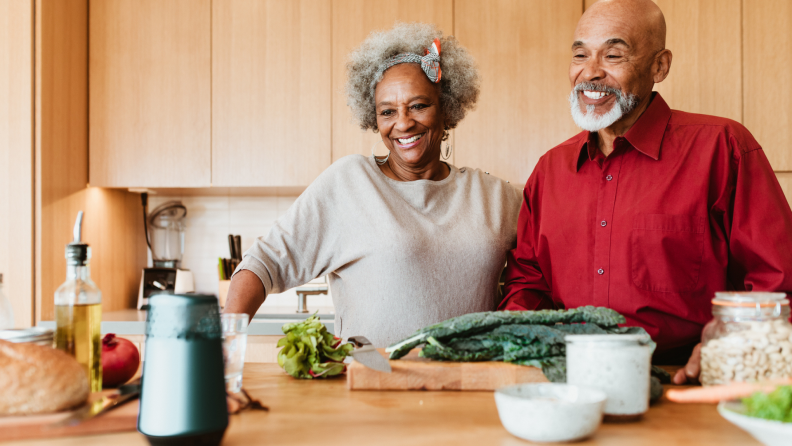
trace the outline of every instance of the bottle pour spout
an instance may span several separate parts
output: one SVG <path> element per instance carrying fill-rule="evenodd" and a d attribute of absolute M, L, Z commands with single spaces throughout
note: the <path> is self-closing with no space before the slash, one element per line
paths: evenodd
<path fill-rule="evenodd" d="M 73 243 L 81 243 L 81 231 L 83 216 L 84 215 L 83 211 L 79 211 L 77 215 L 76 221 L 73 230 L 73 239 L 74 237 Z"/>

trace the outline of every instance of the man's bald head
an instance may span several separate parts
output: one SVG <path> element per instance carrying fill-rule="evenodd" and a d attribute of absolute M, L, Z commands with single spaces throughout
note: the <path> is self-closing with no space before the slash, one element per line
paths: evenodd
<path fill-rule="evenodd" d="M 670 69 L 672 54 L 665 47 L 666 28 L 664 16 L 658 6 L 650 0 L 600 0 L 589 8 L 581 18 L 575 31 L 569 75 L 573 90 L 570 96 L 573 117 L 579 126 L 589 131 L 607 129 L 616 133 L 626 131 L 649 104 L 654 84 L 664 81 Z"/>
<path fill-rule="evenodd" d="M 600 0 L 587 9 L 579 21 L 575 33 L 576 40 L 581 30 L 588 34 L 593 31 L 597 34 L 614 30 L 629 36 L 633 43 L 644 47 L 653 54 L 665 49 L 666 31 L 666 25 L 663 13 L 657 5 L 651 0 Z"/>

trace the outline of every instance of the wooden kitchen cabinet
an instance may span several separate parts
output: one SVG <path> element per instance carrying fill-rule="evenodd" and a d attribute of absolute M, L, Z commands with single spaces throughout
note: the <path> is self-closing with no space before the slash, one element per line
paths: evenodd
<path fill-rule="evenodd" d="M 743 72 L 744 124 L 752 133 L 764 150 L 774 171 L 792 171 L 792 83 L 789 76 L 792 71 L 792 59 L 788 56 L 792 51 L 792 0 L 743 0 Z"/>
<path fill-rule="evenodd" d="M 211 0 L 91 0 L 89 16 L 89 73 L 90 107 L 89 143 L 90 151 L 90 182 L 92 186 L 115 187 L 194 187 L 209 186 L 211 182 L 211 47 Z"/>
<path fill-rule="evenodd" d="M 665 15 L 667 27 L 666 48 L 672 51 L 673 57 L 670 73 L 664 82 L 655 85 L 655 90 L 660 93 L 672 109 L 725 117 L 741 122 L 743 101 L 742 90 L 742 78 L 740 28 L 741 0 L 655 0 Z"/>
<path fill-rule="evenodd" d="M 492 0 L 485 2 L 477 0 L 456 0 L 454 17 L 457 37 L 475 57 L 479 65 L 482 78 L 482 89 L 477 108 L 464 119 L 456 130 L 454 149 L 458 166 L 476 167 L 520 186 L 526 182 L 540 156 L 550 149 L 579 132 L 570 115 L 567 97 L 570 91 L 568 68 L 571 57 L 572 36 L 583 7 L 581 0 Z"/>
<path fill-rule="evenodd" d="M 387 150 L 381 142 L 381 134 L 361 130 L 355 121 L 347 104 L 344 89 L 346 78 L 346 62 L 348 53 L 361 44 L 372 31 L 390 29 L 396 21 L 434 23 L 441 29 L 444 35 L 454 35 L 454 0 L 333 0 L 332 7 L 332 160 L 335 161 L 347 155 L 356 154 L 370 155 L 372 147 L 377 141 L 376 154 L 381 155 L 387 154 Z M 463 39 L 462 44 L 467 45 Z"/>
<path fill-rule="evenodd" d="M 331 163 L 331 3 L 327 0 L 214 0 L 212 6 L 212 186 L 307 186 Z"/>

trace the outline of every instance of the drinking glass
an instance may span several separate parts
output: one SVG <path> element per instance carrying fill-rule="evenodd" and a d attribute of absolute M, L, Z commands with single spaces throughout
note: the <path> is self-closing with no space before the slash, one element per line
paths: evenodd
<path fill-rule="evenodd" d="M 236 393 L 241 390 L 244 361 L 246 346 L 248 322 L 248 315 L 243 313 L 222 313 L 221 320 L 223 343 L 223 349 L 225 368 L 225 379 L 226 387 L 229 392 Z"/>

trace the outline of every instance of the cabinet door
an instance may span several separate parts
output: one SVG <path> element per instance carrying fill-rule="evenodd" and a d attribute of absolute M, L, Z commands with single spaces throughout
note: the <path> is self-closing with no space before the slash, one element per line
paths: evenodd
<path fill-rule="evenodd" d="M 91 0 L 89 20 L 89 62 L 90 116 L 89 120 L 90 182 L 92 186 L 117 187 L 194 187 L 210 185 L 210 68 L 210 0 Z"/>
<path fill-rule="evenodd" d="M 571 47 L 574 30 L 582 12 L 583 4 L 580 0 L 489 0 L 485 2 L 477 0 L 456 0 L 455 5 L 456 36 L 471 52 L 478 62 L 482 77 L 482 89 L 477 109 L 466 117 L 456 130 L 455 141 L 456 162 L 458 166 L 476 167 L 521 186 L 526 182 L 540 156 L 550 149 L 579 132 L 570 115 L 567 97 L 570 91 L 568 69 L 571 58 Z"/>
<path fill-rule="evenodd" d="M 331 45 L 330 0 L 213 0 L 212 21 L 212 186 L 304 186 L 309 184 L 331 163 L 331 72 L 330 65 Z"/>
<path fill-rule="evenodd" d="M 789 79 L 792 68 L 792 60 L 789 55 L 792 51 L 792 0 L 743 0 L 743 37 L 744 59 L 743 63 L 744 83 L 744 123 L 762 146 L 774 170 L 779 171 L 792 171 L 792 84 Z"/>
<path fill-rule="evenodd" d="M 369 156 L 374 145 L 378 142 L 375 150 L 378 155 L 387 153 L 379 134 L 361 130 L 353 118 L 346 101 L 344 90 L 346 79 L 346 69 L 345 65 L 349 52 L 361 44 L 371 31 L 390 29 L 396 21 L 433 23 L 441 29 L 445 35 L 453 35 L 453 0 L 334 0 L 332 4 L 332 43 L 332 88 L 333 92 L 332 115 L 333 126 L 332 139 L 332 160 L 335 161 L 349 154 L 361 154 Z"/>
<path fill-rule="evenodd" d="M 740 29 L 740 0 L 655 0 L 665 16 L 667 27 L 666 47 L 673 53 L 671 69 L 666 80 L 654 86 L 671 108 L 688 112 L 714 115 L 742 121 L 742 79 Z"/>

